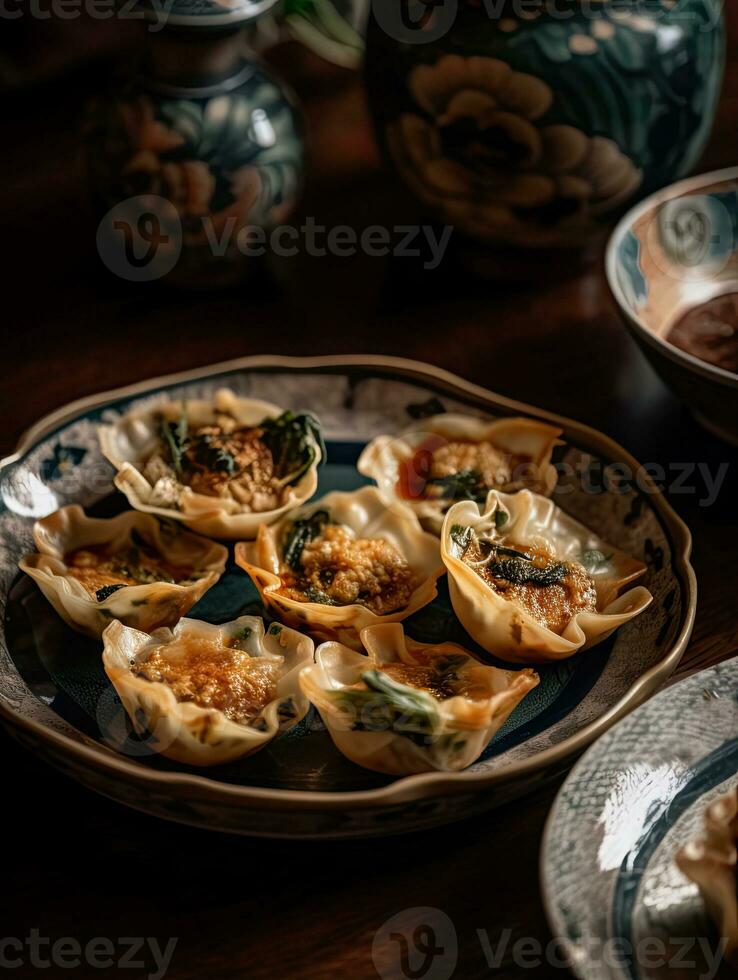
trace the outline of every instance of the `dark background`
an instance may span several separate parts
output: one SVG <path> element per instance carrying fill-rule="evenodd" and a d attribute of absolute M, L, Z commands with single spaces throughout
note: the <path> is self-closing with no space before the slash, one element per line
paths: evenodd
<path fill-rule="evenodd" d="M 10 451 L 23 430 L 44 413 L 76 397 L 165 373 L 253 353 L 383 353 L 418 358 L 444 367 L 491 389 L 592 424 L 614 436 L 644 462 L 730 464 L 730 475 L 714 507 L 699 507 L 704 488 L 671 499 L 693 530 L 700 595 L 696 629 L 679 677 L 738 653 L 737 589 L 736 453 L 702 431 L 654 375 L 618 320 L 599 262 L 584 272 L 550 275 L 535 256 L 521 260 L 518 281 L 476 283 L 454 266 L 426 273 L 409 259 L 298 257 L 280 262 L 271 276 L 229 293 L 185 295 L 128 287 L 109 278 L 95 257 L 93 220 L 86 210 L 78 128 L 85 101 L 105 84 L 127 41 L 116 27 L 18 23 L 3 27 L 3 152 L 0 156 L 0 209 L 5 247 L 2 263 L 4 299 L 0 450 Z M 33 926 L 52 939 L 135 936 L 180 937 L 170 975 L 179 978 L 373 977 L 370 942 L 386 918 L 410 906 L 438 906 L 454 920 L 460 941 L 459 978 L 489 976 L 476 929 L 549 940 L 538 891 L 538 843 L 556 788 L 544 788 L 523 801 L 478 819 L 412 837 L 367 842 L 318 844 L 250 841 L 167 825 L 99 798 L 43 765 L 0 734 L 5 793 L 0 935 L 23 937 Z M 292 44 L 270 56 L 304 101 L 311 132 L 311 169 L 300 213 L 327 225 L 407 224 L 419 217 L 408 195 L 379 164 L 358 75 L 327 66 Z M 738 11 L 730 7 L 730 64 L 716 130 L 702 169 L 734 165 L 738 99 Z M 566 975 L 564 971 L 519 969 L 508 959 L 498 976 Z M 102 976 L 102 970 L 59 971 L 44 975 Z M 148 968 L 125 971 L 130 978 L 146 975 Z M 29 968 L 8 975 L 35 975 Z"/>

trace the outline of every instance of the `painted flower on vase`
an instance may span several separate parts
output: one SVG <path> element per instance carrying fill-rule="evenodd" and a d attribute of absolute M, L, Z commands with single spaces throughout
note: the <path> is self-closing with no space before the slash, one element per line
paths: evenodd
<path fill-rule="evenodd" d="M 184 221 L 207 215 L 215 188 L 215 179 L 206 161 L 192 159 L 166 160 L 165 154 L 185 145 L 185 137 L 154 117 L 153 105 L 149 99 L 142 97 L 135 101 L 121 104 L 120 112 L 128 147 L 132 153 L 122 169 L 123 177 L 137 184 L 148 193 L 157 194 L 171 201 Z"/>
<path fill-rule="evenodd" d="M 173 203 L 186 226 L 188 220 L 208 214 L 215 183 L 214 178 L 206 162 L 189 158 L 180 158 L 186 143 L 184 135 L 156 117 L 152 101 L 145 95 L 132 100 L 119 102 L 105 142 L 106 155 L 110 161 L 113 179 L 118 177 L 127 193 L 132 194 L 146 193 L 162 196 Z"/>
<path fill-rule="evenodd" d="M 170 99 L 157 104 L 145 95 L 117 103 L 114 119 L 105 132 L 102 183 L 116 198 L 144 194 L 161 196 L 173 204 L 181 218 L 185 244 L 204 246 L 213 235 L 219 238 L 226 232 L 231 236 L 249 224 L 268 224 L 282 219 L 291 209 L 299 189 L 302 152 L 291 107 L 268 80 L 254 77 L 253 93 L 220 95 L 207 99 Z"/>
<path fill-rule="evenodd" d="M 554 100 L 550 85 L 535 76 L 513 70 L 505 61 L 479 56 L 444 55 L 433 65 L 417 65 L 408 76 L 409 90 L 422 113 L 403 113 L 387 127 L 388 146 L 400 173 L 421 199 L 435 208 L 445 220 L 481 240 L 505 240 L 525 244 L 555 244 L 590 226 L 594 219 L 626 204 L 642 183 L 642 173 L 611 139 L 599 136 L 590 137 L 572 125 L 543 122 Z"/>

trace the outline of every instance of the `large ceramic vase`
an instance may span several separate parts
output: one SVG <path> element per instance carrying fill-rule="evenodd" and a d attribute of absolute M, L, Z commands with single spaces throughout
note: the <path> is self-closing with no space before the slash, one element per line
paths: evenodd
<path fill-rule="evenodd" d="M 99 212 L 98 249 L 107 266 L 122 278 L 136 280 L 164 279 L 169 283 L 191 287 L 227 285 L 245 278 L 268 248 L 270 230 L 287 219 L 296 202 L 303 174 L 303 145 L 300 120 L 293 101 L 278 80 L 256 62 L 240 32 L 229 25 L 249 16 L 250 5 L 219 7 L 215 1 L 206 32 L 192 26 L 191 5 L 185 3 L 184 21 L 147 34 L 142 69 L 128 86 L 97 102 L 89 114 L 87 142 L 90 180 Z M 226 18 L 228 29 L 218 32 L 219 18 Z"/>
<path fill-rule="evenodd" d="M 584 245 L 598 238 L 628 204 L 694 169 L 709 136 L 722 83 L 725 42 L 721 0 L 540 0 L 446 0 L 439 4 L 378 0 L 373 6 L 367 45 L 367 85 L 378 134 L 400 177 L 439 219 L 481 243 L 536 247 Z"/>

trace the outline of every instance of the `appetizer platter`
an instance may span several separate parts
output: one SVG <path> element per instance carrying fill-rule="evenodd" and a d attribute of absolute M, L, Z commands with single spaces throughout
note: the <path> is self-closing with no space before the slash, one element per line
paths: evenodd
<path fill-rule="evenodd" d="M 549 816 L 541 857 L 543 895 L 552 932 L 559 938 L 574 973 L 583 980 L 651 980 L 673 976 L 691 980 L 707 976 L 733 976 L 738 959 L 738 658 L 684 679 L 637 709 L 594 744 L 569 774 Z"/>
<path fill-rule="evenodd" d="M 472 386 L 440 369 L 391 357 L 295 359 L 261 356 L 157 380 L 72 404 L 37 424 L 0 470 L 3 630 L 0 639 L 0 719 L 21 742 L 94 790 L 162 817 L 233 832 L 294 837 L 368 836 L 418 829 L 486 810 L 561 772 L 591 741 L 660 687 L 675 668 L 691 634 L 696 600 L 688 532 L 632 457 L 603 434 Z"/>

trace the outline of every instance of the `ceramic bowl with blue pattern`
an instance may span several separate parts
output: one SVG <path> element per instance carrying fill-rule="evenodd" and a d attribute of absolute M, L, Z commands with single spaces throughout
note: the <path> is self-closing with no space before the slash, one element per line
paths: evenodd
<path fill-rule="evenodd" d="M 728 962 L 731 943 L 695 881 L 680 867 L 685 846 L 702 836 L 708 812 L 738 785 L 738 657 L 685 679 L 657 696 L 624 719 L 596 743 L 575 766 L 558 795 L 548 821 L 541 858 L 543 896 L 551 928 L 579 980 L 704 980 L 736 976 Z"/>
<path fill-rule="evenodd" d="M 610 239 L 606 263 L 608 282 L 627 326 L 658 373 L 709 430 L 738 445 L 738 315 L 733 314 L 733 297 L 738 298 L 738 167 L 681 181 L 654 194 L 625 215 Z"/>

